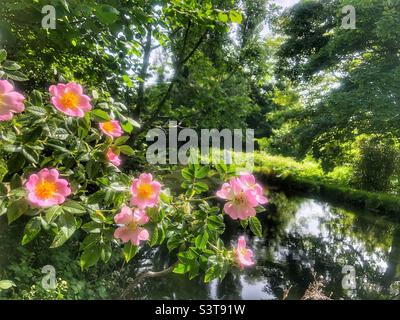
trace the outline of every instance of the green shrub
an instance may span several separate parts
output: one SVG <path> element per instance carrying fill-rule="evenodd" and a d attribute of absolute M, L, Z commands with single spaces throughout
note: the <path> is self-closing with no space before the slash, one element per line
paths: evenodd
<path fill-rule="evenodd" d="M 356 158 L 354 164 L 354 172 L 353 181 L 355 186 L 365 190 L 374 191 L 389 191 L 391 188 L 391 181 L 396 171 L 397 165 L 397 161 L 399 157 L 399 151 L 396 139 L 381 136 L 383 135 L 372 135 L 370 136 L 362 136 L 358 139 L 359 151 L 359 157 Z"/>

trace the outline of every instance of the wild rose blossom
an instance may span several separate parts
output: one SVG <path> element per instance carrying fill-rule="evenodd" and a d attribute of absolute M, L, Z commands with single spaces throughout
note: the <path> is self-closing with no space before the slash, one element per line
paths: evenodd
<path fill-rule="evenodd" d="M 255 196 L 252 190 L 245 187 L 239 178 L 232 178 L 228 183 L 224 183 L 221 188 L 217 193 L 217 196 L 228 201 L 224 206 L 224 211 L 233 219 L 237 219 L 244 220 L 251 216 L 255 216 L 256 212 L 255 208 L 258 204 Z"/>
<path fill-rule="evenodd" d="M 23 112 L 25 108 L 23 102 L 25 98 L 23 95 L 15 91 L 13 85 L 9 81 L 5 80 L 0 80 L 0 121 L 7 121 L 12 119 L 14 113 L 19 113 Z"/>
<path fill-rule="evenodd" d="M 85 113 L 91 110 L 92 106 L 90 103 L 91 99 L 86 95 L 84 95 L 82 87 L 74 82 L 70 82 L 66 84 L 60 83 L 56 85 L 50 85 L 49 91 L 52 96 L 51 101 L 55 108 L 67 115 L 74 117 L 84 117 Z"/>
<path fill-rule="evenodd" d="M 118 121 L 114 120 L 109 121 L 100 123 L 99 122 L 99 126 L 102 132 L 106 135 L 112 138 L 116 137 L 120 137 L 123 133 L 123 131 Z"/>
<path fill-rule="evenodd" d="M 106 155 L 109 162 L 118 167 L 119 166 L 121 165 L 121 158 L 116 154 L 114 152 L 112 148 L 109 148 Z"/>
<path fill-rule="evenodd" d="M 253 193 L 256 199 L 259 204 L 265 204 L 269 201 L 268 200 L 263 194 L 264 192 L 262 186 L 257 183 L 256 183 L 254 175 L 247 173 L 242 173 L 239 178 L 241 182 L 245 185 L 245 187 L 253 191 Z"/>
<path fill-rule="evenodd" d="M 254 260 L 253 259 L 253 251 L 250 249 L 246 248 L 246 241 L 244 236 L 240 236 L 238 240 L 237 246 L 234 251 L 236 263 L 238 264 L 241 269 L 244 269 L 245 267 L 249 267 L 255 264 Z"/>
<path fill-rule="evenodd" d="M 233 219 L 245 220 L 249 217 L 256 215 L 255 207 L 268 201 L 263 195 L 263 190 L 261 186 L 255 183 L 255 179 L 253 175 L 245 174 L 238 178 L 232 178 L 228 183 L 224 183 L 221 188 L 216 194 L 218 198 L 224 199 L 229 201 L 224 206 L 224 211 Z"/>
<path fill-rule="evenodd" d="M 126 243 L 130 241 L 133 245 L 138 246 L 140 243 L 140 241 L 145 241 L 149 239 L 149 234 L 147 230 L 141 226 L 145 224 L 149 221 L 149 217 L 146 215 L 144 210 L 138 209 L 133 210 L 125 205 L 118 214 L 114 218 L 115 223 L 121 226 L 116 229 L 114 233 L 114 237 L 122 240 L 122 242 Z"/>
<path fill-rule="evenodd" d="M 135 205 L 141 209 L 148 207 L 153 207 L 157 205 L 159 201 L 159 196 L 161 188 L 161 184 L 157 181 L 153 181 L 153 176 L 149 173 L 142 173 L 139 177 L 133 180 L 131 188 L 132 197 L 131 200 L 131 205 Z"/>
<path fill-rule="evenodd" d="M 65 198 L 71 194 L 71 190 L 68 184 L 67 180 L 59 178 L 59 172 L 55 169 L 50 169 L 45 168 L 40 171 L 36 174 L 30 175 L 26 184 L 26 188 L 28 192 L 28 200 L 31 205 L 45 208 L 61 204 L 65 201 Z"/>

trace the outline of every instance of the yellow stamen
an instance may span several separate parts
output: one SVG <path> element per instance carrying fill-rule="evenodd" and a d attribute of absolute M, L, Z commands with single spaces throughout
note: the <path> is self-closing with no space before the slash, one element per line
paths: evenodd
<path fill-rule="evenodd" d="M 61 104 L 66 108 L 71 109 L 76 109 L 79 101 L 79 97 L 76 93 L 70 92 L 66 92 L 68 93 L 63 94 L 60 99 Z"/>
<path fill-rule="evenodd" d="M 35 189 L 36 196 L 41 199 L 44 200 L 48 199 L 53 196 L 56 191 L 56 186 L 54 182 L 44 181 L 39 183 L 38 183 Z"/>
<path fill-rule="evenodd" d="M 114 129 L 114 124 L 110 122 L 107 122 L 103 123 L 103 129 L 107 132 L 112 132 Z"/>
<path fill-rule="evenodd" d="M 149 184 L 141 184 L 138 188 L 138 194 L 139 198 L 144 199 L 148 199 L 152 196 L 153 192 L 153 189 L 151 185 Z"/>

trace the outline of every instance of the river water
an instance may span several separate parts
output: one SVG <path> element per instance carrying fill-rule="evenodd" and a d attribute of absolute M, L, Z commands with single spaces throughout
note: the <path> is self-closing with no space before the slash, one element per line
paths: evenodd
<path fill-rule="evenodd" d="M 266 211 L 257 214 L 263 225 L 264 238 L 257 238 L 246 232 L 248 246 L 253 249 L 257 265 L 243 271 L 235 270 L 229 272 L 223 281 L 213 281 L 205 285 L 200 277 L 189 281 L 184 276 L 173 274 L 155 279 L 146 279 L 134 293 L 135 299 L 300 299 L 311 284 L 318 282 L 318 294 L 335 299 L 397 299 L 399 290 L 400 252 L 400 228 L 397 222 L 388 220 L 375 213 L 345 208 L 310 197 L 287 196 L 283 193 L 272 193 Z M 0 266 L 7 267 L 8 261 L 16 255 L 16 244 L 21 235 L 22 227 L 7 226 L 4 220 L 0 230 Z M 127 269 L 130 275 L 137 271 L 137 265 L 145 268 L 149 266 L 159 271 L 165 267 L 167 252 L 142 250 Z M 42 254 L 44 258 L 36 267 L 60 262 L 65 272 L 75 271 L 74 279 L 92 275 L 93 271 L 82 273 L 73 263 L 76 255 L 69 258 L 70 262 L 62 262 L 55 256 L 52 262 L 47 260 L 54 256 L 47 251 Z M 238 237 L 244 233 L 237 223 L 226 217 L 227 229 L 223 239 L 227 246 L 234 245 Z M 118 298 L 118 294 L 107 288 L 102 298 L 113 299 Z M 17 268 L 27 282 L 30 278 L 26 274 L 25 267 L 16 261 Z M 121 282 L 122 288 L 126 286 L 126 282 Z M 93 298 L 90 293 L 86 298 Z M 37 275 L 40 279 L 40 268 Z M 82 298 L 82 294 L 75 297 Z M 109 268 L 113 266 L 103 266 Z"/>
<path fill-rule="evenodd" d="M 259 238 L 248 235 L 248 246 L 253 249 L 256 260 L 256 266 L 241 272 L 230 272 L 223 281 L 213 281 L 208 284 L 202 283 L 201 279 L 189 281 L 178 275 L 172 274 L 166 277 L 148 280 L 139 288 L 138 297 L 151 299 L 301 299 L 311 283 L 318 284 L 318 292 L 332 299 L 396 299 L 399 291 L 399 284 L 396 271 L 400 266 L 400 230 L 397 223 L 379 217 L 379 215 L 363 211 L 346 210 L 316 199 L 300 197 L 287 197 L 281 193 L 271 195 L 271 202 L 267 210 L 258 215 L 264 227 L 265 237 Z M 243 230 L 229 224 L 225 240 L 228 244 L 242 234 Z"/>

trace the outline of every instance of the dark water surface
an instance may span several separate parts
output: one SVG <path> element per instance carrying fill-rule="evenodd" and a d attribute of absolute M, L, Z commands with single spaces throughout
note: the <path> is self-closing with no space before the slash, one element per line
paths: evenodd
<path fill-rule="evenodd" d="M 309 285 L 317 280 L 324 284 L 322 292 L 333 299 L 396 299 L 399 286 L 396 270 L 400 268 L 400 231 L 398 224 L 367 212 L 354 212 L 341 209 L 311 198 L 287 198 L 282 194 L 274 194 L 268 210 L 259 216 L 267 236 L 263 239 L 249 236 L 248 244 L 254 251 L 257 263 L 255 267 L 241 272 L 232 272 L 222 281 L 214 281 L 206 285 L 199 280 L 187 280 L 175 274 L 166 277 L 148 280 L 139 290 L 138 297 L 150 299 L 154 298 L 173 299 L 282 299 L 285 294 L 288 299 L 300 299 Z M 342 284 L 344 276 L 342 268 L 347 265 L 354 269 L 356 289 L 344 289 Z M 233 241 L 244 231 L 228 225 L 226 242 Z"/>
<path fill-rule="evenodd" d="M 135 291 L 134 298 L 141 299 L 281 299 L 286 295 L 288 299 L 298 299 L 302 297 L 308 286 L 317 279 L 323 283 L 322 292 L 333 299 L 396 299 L 399 286 L 400 256 L 400 228 L 397 222 L 384 219 L 376 213 L 349 211 L 316 199 L 300 197 L 288 197 L 281 193 L 270 194 L 270 203 L 265 211 L 258 215 L 263 225 L 265 238 L 258 238 L 247 234 L 248 246 L 253 249 L 257 266 L 243 271 L 235 270 L 229 273 L 223 281 L 213 281 L 206 285 L 199 279 L 189 280 L 182 276 L 173 274 L 161 278 L 148 279 Z M 21 235 L 22 230 L 12 231 L 5 223 L 0 229 L 0 265 L 7 266 L 7 259 L 14 256 L 16 243 Z M 159 251 L 148 251 L 140 255 L 127 272 L 137 272 L 135 265 L 143 268 L 150 267 L 154 270 L 161 270 L 165 267 L 167 253 Z M 227 245 L 234 245 L 237 239 L 244 231 L 234 222 L 227 217 L 227 229 L 223 239 Z M 344 290 L 342 284 L 343 278 L 342 269 L 347 265 L 355 269 L 356 290 Z M 119 298 L 107 291 L 103 298 Z M 76 277 L 84 277 L 77 267 Z M 49 257 L 50 252 L 44 252 L 45 257 Z M 121 282 L 122 288 L 126 286 L 126 282 Z M 9 242 L 8 248 L 5 241 Z"/>

